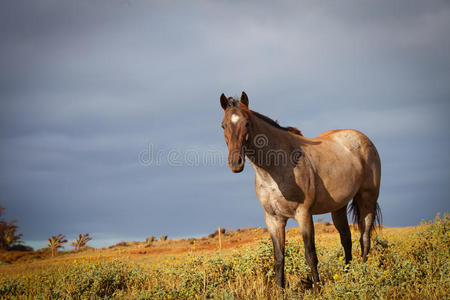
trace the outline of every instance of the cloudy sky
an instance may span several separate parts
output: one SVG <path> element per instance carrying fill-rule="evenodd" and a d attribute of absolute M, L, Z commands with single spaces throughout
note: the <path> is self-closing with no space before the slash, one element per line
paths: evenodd
<path fill-rule="evenodd" d="M 253 184 L 254 171 L 248 163 L 243 173 L 233 175 L 225 164 L 226 150 L 220 123 L 223 113 L 219 103 L 219 94 L 239 95 L 244 89 L 249 96 L 251 108 L 279 120 L 282 125 L 296 126 L 309 138 L 329 129 L 356 128 L 367 134 L 377 146 L 382 160 L 382 182 L 380 200 L 386 226 L 404 226 L 418 224 L 421 220 L 449 210 L 450 148 L 450 6 L 448 1 L 290 1 L 273 3 L 269 1 L 155 1 L 133 0 L 111 1 L 23 1 L 11 0 L 0 2 L 0 204 L 6 208 L 6 219 L 17 218 L 25 240 L 37 248 L 49 235 L 62 233 L 71 239 L 80 232 L 89 232 L 94 238 L 91 245 L 100 246 L 119 240 L 143 239 L 148 236 L 167 234 L 171 237 L 195 236 L 210 233 L 219 225 L 230 228 L 264 226 L 263 211 L 255 195 Z"/>

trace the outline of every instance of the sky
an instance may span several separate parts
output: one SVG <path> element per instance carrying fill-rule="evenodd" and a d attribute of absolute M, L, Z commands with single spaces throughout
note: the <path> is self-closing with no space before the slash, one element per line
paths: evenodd
<path fill-rule="evenodd" d="M 17 218 L 24 241 L 36 248 L 43 247 L 48 236 L 64 233 L 70 240 L 77 234 L 87 232 L 93 237 L 92 246 L 105 246 L 121 240 L 143 240 L 149 236 L 167 235 L 171 238 L 206 235 L 221 227 L 233 229 L 245 227 L 264 227 L 264 212 L 256 197 L 253 184 L 254 171 L 247 162 L 244 172 L 234 175 L 226 165 L 227 150 L 220 125 L 223 115 L 219 102 L 220 93 L 237 97 L 244 90 L 249 98 L 250 108 L 278 120 L 281 125 L 299 127 L 306 137 L 314 137 L 329 129 L 352 128 L 362 131 L 375 143 L 382 161 L 382 180 L 379 200 L 385 226 L 409 226 L 449 211 L 450 147 L 450 5 L 448 1 L 280 1 L 210 1 L 76 0 L 32 1 L 8 0 L 0 2 L 0 205 L 5 206 L 5 219 Z M 329 214 L 315 218 L 331 219 Z"/>

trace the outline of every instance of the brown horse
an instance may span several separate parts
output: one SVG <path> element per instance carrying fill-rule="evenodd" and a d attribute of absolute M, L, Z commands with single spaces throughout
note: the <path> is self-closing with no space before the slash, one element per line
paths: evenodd
<path fill-rule="evenodd" d="M 243 92 L 240 101 L 221 94 L 220 102 L 225 113 L 222 125 L 229 152 L 228 165 L 234 173 L 243 171 L 246 155 L 255 170 L 255 188 L 257 196 L 265 211 L 265 220 L 274 246 L 274 266 L 277 284 L 283 288 L 285 284 L 284 274 L 285 226 L 288 218 L 294 218 L 299 224 L 305 248 L 305 258 L 311 269 L 313 282 L 319 282 L 314 236 L 314 228 L 312 215 L 331 212 L 334 225 L 338 230 L 345 254 L 346 264 L 351 260 L 351 234 L 347 218 L 347 204 L 353 199 L 350 208 L 353 212 L 353 217 L 358 224 L 361 232 L 360 244 L 363 261 L 366 261 L 370 246 L 370 234 L 376 220 L 380 223 L 381 214 L 377 201 L 379 193 L 381 169 L 379 156 L 373 143 L 361 132 L 349 129 L 327 131 L 315 138 L 305 138 L 298 129 L 291 127 L 282 127 L 275 121 L 250 109 L 247 95 Z"/>

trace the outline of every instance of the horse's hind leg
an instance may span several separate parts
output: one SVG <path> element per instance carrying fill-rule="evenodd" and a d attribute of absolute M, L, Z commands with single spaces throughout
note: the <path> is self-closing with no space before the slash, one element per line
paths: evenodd
<path fill-rule="evenodd" d="M 345 255 L 345 261 L 347 265 L 352 258 L 352 253 L 351 251 L 352 247 L 351 234 L 348 222 L 347 215 L 347 206 L 345 206 L 340 209 L 336 211 L 332 212 L 332 216 L 333 222 L 340 235 L 341 243 L 344 249 Z"/>
<path fill-rule="evenodd" d="M 367 261 L 367 256 L 369 252 L 370 248 L 370 242 L 371 232 L 373 227 L 377 212 L 377 206 L 378 190 L 367 190 L 365 191 L 361 191 L 356 195 L 354 200 L 357 204 L 357 208 L 359 209 L 359 224 L 361 232 L 360 245 L 361 243 L 361 253 L 364 262 Z"/>

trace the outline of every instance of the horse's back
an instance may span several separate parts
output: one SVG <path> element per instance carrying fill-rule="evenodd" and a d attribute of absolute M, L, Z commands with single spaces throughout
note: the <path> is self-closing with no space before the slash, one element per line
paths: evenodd
<path fill-rule="evenodd" d="M 367 136 L 361 132 L 357 130 L 353 129 L 335 129 L 337 130 L 332 130 L 324 132 L 317 137 L 317 139 L 325 139 L 332 140 L 341 144 L 351 151 L 362 151 L 369 150 L 375 148 L 373 144 Z"/>
<path fill-rule="evenodd" d="M 360 161 L 363 168 L 363 180 L 360 186 L 364 189 L 379 189 L 381 173 L 381 164 L 377 149 L 370 139 L 360 131 L 352 129 L 339 129 L 327 131 L 317 137 L 318 140 L 325 139 L 333 141 L 338 143 L 357 156 Z"/>

